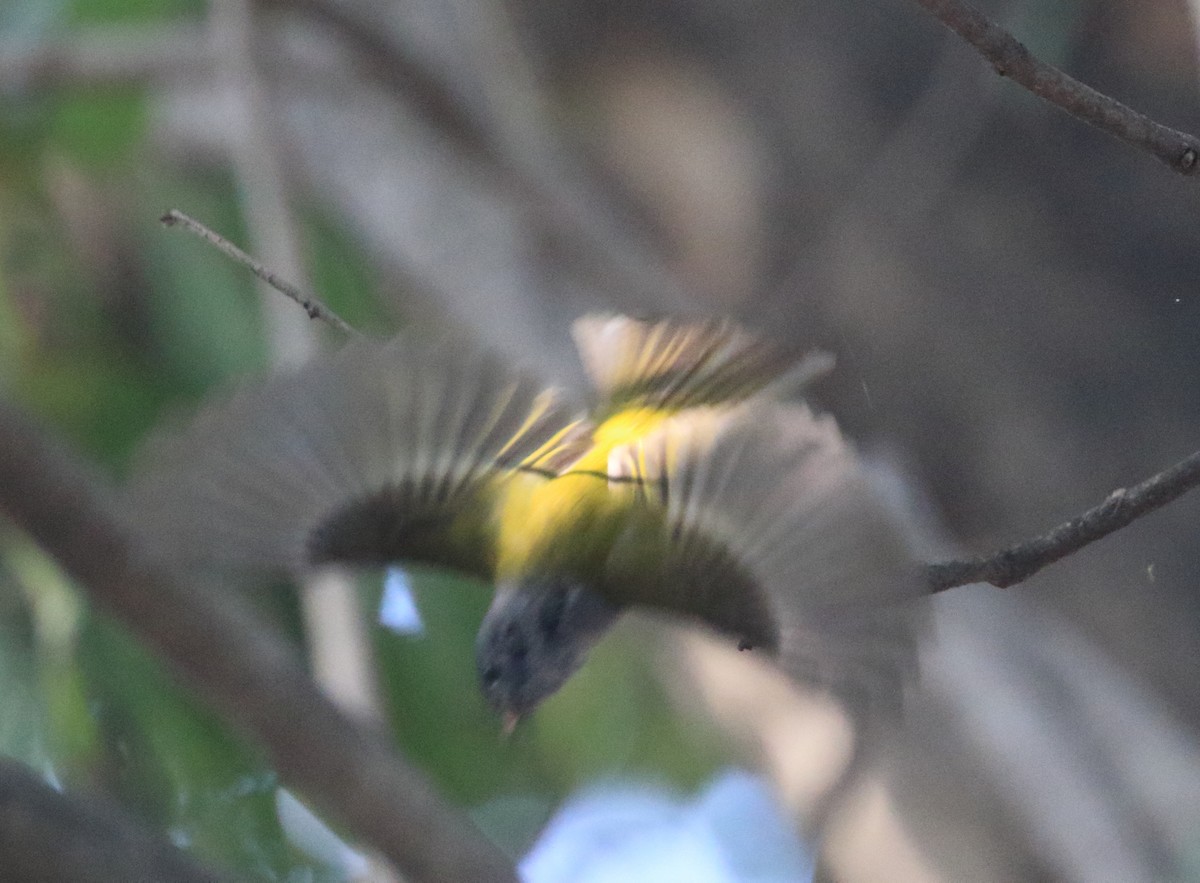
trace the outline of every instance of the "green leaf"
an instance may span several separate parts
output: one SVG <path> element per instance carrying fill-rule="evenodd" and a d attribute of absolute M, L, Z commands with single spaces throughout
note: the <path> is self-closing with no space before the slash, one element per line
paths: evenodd
<path fill-rule="evenodd" d="M 382 307 L 376 294 L 378 282 L 370 268 L 370 261 L 345 230 L 318 213 L 306 225 L 309 262 L 315 293 L 353 327 L 360 331 L 377 330 L 385 334 L 394 331 L 394 322 Z"/>
<path fill-rule="evenodd" d="M 261 373 L 267 361 L 254 277 L 208 245 L 180 230 L 163 228 L 157 218 L 168 208 L 179 208 L 236 242 L 244 240 L 230 186 L 227 193 L 220 189 L 172 185 L 153 195 L 162 202 L 153 207 L 146 205 L 142 236 L 148 272 L 157 282 L 155 295 L 148 305 L 153 336 L 161 369 L 172 377 L 176 396 L 193 399 L 229 382 L 230 378 Z"/>
<path fill-rule="evenodd" d="M 117 166 L 130 161 L 143 134 L 145 123 L 144 99 L 140 93 L 129 91 L 70 94 L 59 97 L 51 126 L 50 138 L 54 144 L 73 160 L 85 168 L 97 171 L 110 170 Z"/>
<path fill-rule="evenodd" d="M 424 569 L 412 571 L 412 579 L 426 629 L 420 636 L 398 635 L 379 627 L 375 632 L 381 686 L 393 730 L 406 755 L 437 779 L 447 797 L 465 806 L 480 803 L 508 790 L 533 791 L 546 780 L 538 768 L 537 747 L 519 733 L 512 739 L 502 739 L 500 723 L 486 706 L 477 688 L 474 664 L 474 635 L 491 591 L 476 581 Z M 375 578 L 371 597 L 373 605 L 377 601 L 381 579 Z"/>
<path fill-rule="evenodd" d="M 680 720 L 653 671 L 654 651 L 638 645 L 636 637 L 618 627 L 594 648 L 583 668 L 535 714 L 535 728 L 541 749 L 565 790 L 573 790 L 588 781 L 617 775 L 665 780 L 684 787 L 696 787 L 729 760 L 723 743 L 712 729 Z"/>
<path fill-rule="evenodd" d="M 71 0 L 70 20 L 76 24 L 133 23 L 172 19 L 185 16 L 199 17 L 206 9 L 202 0 Z"/>
<path fill-rule="evenodd" d="M 468 805 L 489 805 L 507 795 L 536 803 L 548 797 L 557 801 L 594 778 L 647 775 L 694 787 L 728 761 L 725 744 L 712 729 L 679 720 L 653 673 L 651 656 L 620 631 L 599 643 L 582 669 L 507 739 L 501 738 L 500 723 L 481 698 L 474 661 L 475 634 L 490 598 L 491 587 L 431 570 L 415 569 L 410 573 L 426 630 L 419 636 L 400 636 L 379 628 L 377 644 L 381 680 L 393 729 L 405 753 L 434 776 L 453 799 Z"/>
<path fill-rule="evenodd" d="M 35 654 L 36 644 L 23 593 L 16 579 L 7 566 L 0 566 L 0 710 L 0 754 L 15 758 L 36 768 L 44 768 L 49 765 L 44 707 L 41 700 Z M 6 532 L 0 534 L 0 551 L 7 549 L 14 536 Z M 0 558 L 0 564 L 8 564 L 4 558 Z"/>
<path fill-rule="evenodd" d="M 75 658 L 77 636 L 84 613 L 82 602 L 73 588 L 52 560 L 25 538 L 13 538 L 5 547 L 5 561 L 23 592 L 35 639 L 35 657 L 48 749 L 59 771 L 88 770 L 97 752 L 98 737 L 94 722 L 87 708 L 82 679 Z"/>
<path fill-rule="evenodd" d="M 86 673 L 90 703 L 103 733 L 106 758 L 102 773 L 109 787 L 126 804 L 206 860 L 260 879 L 280 880 L 301 872 L 304 879 L 331 879 L 324 870 L 316 868 L 285 839 L 276 814 L 276 778 L 255 750 L 230 734 L 221 721 L 177 685 L 159 664 L 118 626 L 100 617 L 90 618 L 81 635 L 80 663 Z"/>

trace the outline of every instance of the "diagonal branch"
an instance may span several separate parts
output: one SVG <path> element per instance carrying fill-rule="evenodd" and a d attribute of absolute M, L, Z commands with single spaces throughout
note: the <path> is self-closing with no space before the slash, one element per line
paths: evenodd
<path fill-rule="evenodd" d="M 925 576 L 932 593 L 972 583 L 985 582 L 1003 588 L 1022 582 L 1043 568 L 1124 527 L 1141 517 L 1165 505 L 1200 484 L 1200 450 L 1130 489 L 1117 489 L 1102 503 L 1042 535 L 1008 547 L 990 556 L 948 561 L 926 565 Z"/>
<path fill-rule="evenodd" d="M 325 697 L 299 667 L 290 648 L 257 618 L 242 598 L 207 586 L 201 591 L 139 557 L 106 496 L 81 463 L 57 446 L 16 407 L 0 400 L 0 508 L 31 535 L 86 590 L 97 605 L 126 624 L 233 725 L 262 745 L 281 777 L 390 860 L 412 881 L 516 880 L 511 862 L 465 819 L 442 800 L 425 776 L 399 759 L 381 736 L 357 727 Z"/>
<path fill-rule="evenodd" d="M 1034 94 L 1075 117 L 1150 153 L 1179 173 L 1189 175 L 1196 171 L 1200 157 L 1200 139 L 1160 124 L 1141 113 L 1073 78 L 1061 70 L 1038 59 L 1010 33 L 978 11 L 960 0 L 915 0 L 946 26 L 975 48 L 1003 76 L 1007 77 Z"/>
<path fill-rule="evenodd" d="M 167 227 L 180 226 L 189 232 L 207 241 L 231 259 L 244 265 L 258 278 L 299 305 L 311 319 L 320 319 L 348 334 L 356 334 L 355 330 L 330 308 L 317 298 L 304 292 L 263 265 L 227 239 L 179 210 L 171 209 L 159 218 L 160 222 Z"/>
<path fill-rule="evenodd" d="M 161 835 L 154 835 L 140 827 L 118 807 L 90 796 L 65 794 L 55 790 L 31 770 L 16 761 L 0 758 L 0 855 L 5 879 L 39 880 L 48 883 L 105 883 L 116 880 L 170 880 L 179 883 L 217 883 L 226 878 L 200 866 Z"/>
<path fill-rule="evenodd" d="M 1146 514 L 1172 501 L 1200 483 L 1200 450 L 1130 489 L 1117 489 L 1104 502 L 1042 535 L 1008 547 L 990 556 L 946 561 L 925 565 L 925 580 L 932 594 L 971 583 L 985 582 L 1003 588 L 1022 582 L 1045 567 L 1124 527 Z M 224 239 L 178 212 L 173 211 L 164 218 L 185 219 L 202 230 L 201 235 L 219 245 Z M 542 470 L 526 466 L 525 471 L 542 475 Z M 611 476 L 595 472 L 596 477 L 614 481 Z M 246 262 L 257 265 L 251 258 L 243 255 Z M 275 276 L 264 269 L 265 278 Z"/>
<path fill-rule="evenodd" d="M 574 153 L 554 139 L 534 150 L 514 146 L 487 113 L 464 99 L 464 88 L 399 41 L 359 4 L 325 0 L 255 0 L 261 7 L 288 10 L 322 25 L 345 40 L 366 64 L 366 71 L 393 92 L 433 133 L 440 133 L 461 156 L 487 170 L 500 192 L 528 213 L 531 221 L 552 242 L 570 249 L 571 257 L 613 291 L 631 293 L 660 310 L 684 311 L 695 306 L 652 244 L 632 234 L 627 210 L 615 202 Z M 534 117 L 525 127 L 554 128 L 551 121 Z"/>

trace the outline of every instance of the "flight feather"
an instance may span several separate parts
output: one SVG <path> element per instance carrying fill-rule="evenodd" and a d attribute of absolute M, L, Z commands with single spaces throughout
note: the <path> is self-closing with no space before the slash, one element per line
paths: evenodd
<path fill-rule="evenodd" d="M 145 450 L 127 499 L 130 516 L 149 549 L 174 564 L 283 571 L 325 561 L 379 563 L 390 560 L 425 560 L 488 576 L 492 556 L 491 497 L 521 463 L 554 464 L 562 442 L 578 438 L 572 415 L 557 393 L 513 371 L 488 354 L 452 340 L 422 341 L 407 335 L 388 342 L 362 340 L 286 374 L 240 390 L 208 408 L 181 430 L 160 434 Z"/>

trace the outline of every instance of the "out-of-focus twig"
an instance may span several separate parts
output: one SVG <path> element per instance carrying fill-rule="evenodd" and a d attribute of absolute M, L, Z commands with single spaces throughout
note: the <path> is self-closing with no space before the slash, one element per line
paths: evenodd
<path fill-rule="evenodd" d="M 0 91 L 45 89 L 63 86 L 82 88 L 140 86 L 153 79 L 194 75 L 210 68 L 211 56 L 195 26 L 166 25 L 144 26 L 99 26 L 47 40 L 14 40 L 10 38 L 0 42 Z"/>
<path fill-rule="evenodd" d="M 396 757 L 383 738 L 356 726 L 325 697 L 298 666 L 291 651 L 239 598 L 207 586 L 201 592 L 141 557 L 124 531 L 106 495 L 81 463 L 57 446 L 16 407 L 0 403 L 0 508 L 52 555 L 100 607 L 122 621 L 235 726 L 261 744 L 281 777 L 365 842 L 372 844 L 411 880 L 516 880 L 510 861 L 458 813 L 445 804 L 425 777 Z"/>
<path fill-rule="evenodd" d="M 159 219 L 167 227 L 179 225 L 184 229 L 204 239 L 234 260 L 246 266 L 261 280 L 301 306 L 311 319 L 320 319 L 348 334 L 357 334 L 355 330 L 331 309 L 317 298 L 301 291 L 298 287 L 283 279 L 219 234 L 182 212 L 172 209 Z"/>
<path fill-rule="evenodd" d="M 485 125 L 473 115 L 443 79 L 416 58 L 398 49 L 383 30 L 362 19 L 351 4 L 310 0 L 254 0 L 261 7 L 295 10 L 341 34 L 374 69 L 374 73 L 387 81 L 409 104 L 418 116 L 443 133 L 459 147 L 494 167 L 506 165 L 506 160 Z"/>
<path fill-rule="evenodd" d="M 32 771 L 14 761 L 0 758 L 0 866 L 4 879 L 38 880 L 47 883 L 108 883 L 115 880 L 169 880 L 181 883 L 217 883 L 221 876 L 197 864 L 168 841 L 141 828 L 115 806 L 90 798 L 57 792 Z"/>
<path fill-rule="evenodd" d="M 660 256 L 647 247 L 643 238 L 630 232 L 629 218 L 568 151 L 549 144 L 544 136 L 535 151 L 513 149 L 512 141 L 484 115 L 476 112 L 441 72 L 399 43 L 392 35 L 362 14 L 361 4 L 311 0 L 253 0 L 261 7 L 290 10 L 320 23 L 343 38 L 369 66 L 369 70 L 399 96 L 433 132 L 439 133 L 458 151 L 487 170 L 496 184 L 517 204 L 529 208 L 542 233 L 570 246 L 573 256 L 612 288 L 636 292 L 648 303 L 660 308 L 687 311 L 692 305 L 678 280 L 667 271 Z"/>
<path fill-rule="evenodd" d="M 287 130 L 279 119 L 276 90 L 260 68 L 263 53 L 260 17 L 250 0 L 209 0 L 209 35 L 218 67 L 212 75 L 237 122 L 231 129 L 227 152 L 235 176 L 250 240 L 267 265 L 285 273 L 307 291 L 313 288 L 303 252 L 302 237 L 289 194 L 284 158 L 287 153 Z M 383 719 L 370 651 L 371 639 L 354 578 L 337 570 L 305 575 L 298 585 L 311 673 L 319 686 L 344 710 L 365 721 Z M 296 312 L 264 286 L 259 289 L 271 362 L 277 369 L 303 363 L 318 350 L 320 342 L 312 324 L 298 321 Z"/>
<path fill-rule="evenodd" d="M 147 89 L 156 85 L 180 83 L 203 83 L 216 63 L 202 27 L 166 23 L 154 25 L 93 25 L 34 39 L 0 38 L 0 94 L 63 90 Z M 334 89 L 328 66 L 283 41 L 279 51 L 266 60 L 273 71 L 293 87 L 311 90 Z"/>
<path fill-rule="evenodd" d="M 1141 113 L 1073 78 L 1057 68 L 1038 59 L 1010 33 L 977 10 L 960 0 L 915 0 L 946 26 L 974 47 L 998 72 L 1039 97 L 1077 118 L 1151 153 L 1179 173 L 1189 175 L 1195 172 L 1200 160 L 1200 139 L 1160 124 Z"/>
<path fill-rule="evenodd" d="M 1042 535 L 1008 547 L 992 555 L 930 564 L 926 566 L 926 577 L 931 593 L 973 583 L 984 582 L 1003 588 L 1022 582 L 1043 568 L 1124 527 L 1141 517 L 1165 505 L 1200 484 L 1200 450 L 1131 488 L 1116 490 L 1103 502 Z"/>

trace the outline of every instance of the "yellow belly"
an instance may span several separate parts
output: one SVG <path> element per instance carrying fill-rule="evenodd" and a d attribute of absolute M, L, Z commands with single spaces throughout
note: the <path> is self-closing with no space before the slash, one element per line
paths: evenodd
<path fill-rule="evenodd" d="M 635 409 L 615 414 L 594 430 L 592 448 L 562 475 L 552 479 L 530 474 L 518 474 L 507 484 L 500 510 L 497 575 L 502 580 L 533 572 L 585 575 L 595 575 L 603 568 L 610 546 L 623 525 L 633 493 L 623 486 L 610 486 L 606 477 L 610 452 L 616 447 L 634 442 L 658 426 L 670 413 L 651 409 Z"/>

